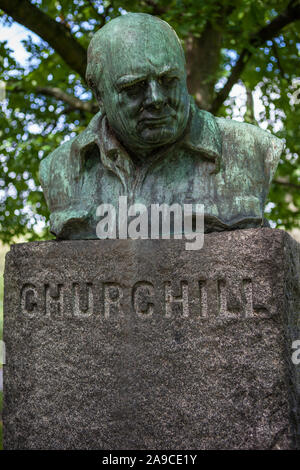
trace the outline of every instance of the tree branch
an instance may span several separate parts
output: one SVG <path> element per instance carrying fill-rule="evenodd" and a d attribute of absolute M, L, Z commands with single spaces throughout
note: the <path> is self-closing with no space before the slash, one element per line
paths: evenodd
<path fill-rule="evenodd" d="M 87 101 L 83 101 L 65 92 L 59 88 L 55 87 L 36 87 L 34 91 L 35 93 L 53 97 L 58 100 L 62 101 L 69 105 L 73 109 L 74 109 L 95 114 L 99 111 L 99 107 L 96 102 Z"/>
<path fill-rule="evenodd" d="M 275 41 L 272 41 L 272 49 L 275 57 L 277 61 L 277 65 L 279 70 L 282 77 L 283 79 L 285 75 L 284 72 L 279 56 L 278 49 L 276 44 Z"/>
<path fill-rule="evenodd" d="M 26 88 L 21 85 L 14 83 L 7 82 L 7 91 L 16 92 L 35 93 L 33 94 L 48 96 L 52 97 L 59 101 L 63 101 L 64 103 L 68 104 L 71 110 L 77 110 L 90 113 L 95 114 L 99 111 L 99 107 L 96 102 L 88 101 L 83 101 L 65 92 L 57 87 L 42 87 Z"/>
<path fill-rule="evenodd" d="M 29 29 L 38 35 L 48 43 L 62 58 L 67 64 L 85 80 L 86 60 L 86 50 L 72 35 L 67 27 L 62 23 L 57 22 L 27 0 L 0 0 L 0 9 L 10 16 L 16 21 Z"/>
<path fill-rule="evenodd" d="M 285 186 L 289 187 L 293 189 L 295 189 L 299 191 L 300 191 L 300 185 L 293 183 L 291 183 L 286 181 L 278 180 L 273 180 L 273 184 L 274 183 Z"/>
<path fill-rule="evenodd" d="M 260 29 L 257 33 L 252 35 L 249 42 L 250 48 L 244 48 L 241 53 L 238 60 L 232 70 L 225 85 L 218 93 L 211 107 L 211 112 L 216 113 L 228 96 L 231 89 L 240 76 L 251 56 L 252 56 L 254 47 L 261 47 L 265 41 L 271 39 L 278 34 L 280 30 L 289 24 L 299 19 L 300 19 L 300 4 L 299 0 L 292 0 L 288 5 L 285 11 L 282 12 L 267 25 Z"/>

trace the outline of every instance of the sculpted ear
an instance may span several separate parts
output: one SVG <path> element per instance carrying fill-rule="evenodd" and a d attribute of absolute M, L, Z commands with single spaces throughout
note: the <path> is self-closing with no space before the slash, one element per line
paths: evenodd
<path fill-rule="evenodd" d="M 39 180 L 42 187 L 46 202 L 49 207 L 49 192 L 51 173 L 50 169 L 53 153 L 53 152 L 45 158 L 40 162 L 39 171 Z"/>
<path fill-rule="evenodd" d="M 99 90 L 98 89 L 94 91 L 94 94 L 98 103 L 99 107 L 99 109 L 103 114 L 104 110 L 104 107 L 102 98 Z"/>
<path fill-rule="evenodd" d="M 98 77 L 99 72 L 98 70 L 98 74 L 96 73 L 95 66 L 93 66 L 89 63 L 87 67 L 86 76 L 86 81 L 89 88 L 93 93 L 99 105 L 100 111 L 104 112 L 103 111 L 103 103 L 98 83 L 96 77 Z"/>
<path fill-rule="evenodd" d="M 93 93 L 93 94 L 96 99 L 99 106 L 99 110 L 102 112 L 104 111 L 102 97 L 101 99 L 101 94 L 99 89 L 91 80 L 87 80 L 88 87 L 90 88 Z"/>
<path fill-rule="evenodd" d="M 268 141 L 268 146 L 266 151 L 265 162 L 265 169 L 269 184 L 270 184 L 273 178 L 279 162 L 282 153 L 285 147 L 285 143 L 280 139 L 270 134 Z"/>

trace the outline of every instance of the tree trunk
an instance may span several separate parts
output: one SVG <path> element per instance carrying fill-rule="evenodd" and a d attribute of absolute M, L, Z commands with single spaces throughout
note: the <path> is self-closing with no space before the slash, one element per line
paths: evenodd
<path fill-rule="evenodd" d="M 246 88 L 246 94 L 247 98 L 246 105 L 246 114 L 245 112 L 244 118 L 245 122 L 252 124 L 256 124 L 257 125 L 254 114 L 254 103 L 253 94 L 252 90 L 247 87 Z"/>
<path fill-rule="evenodd" d="M 214 96 L 214 88 L 221 57 L 221 51 L 222 35 L 221 31 L 215 29 L 208 23 L 200 38 L 196 38 L 191 36 L 186 39 L 185 44 L 185 48 L 187 63 L 187 80 L 189 92 L 194 96 L 199 107 L 210 111 Z"/>

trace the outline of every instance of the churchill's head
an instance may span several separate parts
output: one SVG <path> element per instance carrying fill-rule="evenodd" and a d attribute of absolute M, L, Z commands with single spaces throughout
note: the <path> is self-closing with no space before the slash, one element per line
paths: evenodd
<path fill-rule="evenodd" d="M 161 146 L 175 142 L 183 133 L 187 124 L 189 112 L 189 97 L 187 89 L 184 52 L 175 31 L 165 22 L 148 14 L 126 14 L 111 21 L 95 34 L 89 46 L 88 55 L 87 80 L 110 124 L 120 141 L 130 150 L 137 154 L 146 154 Z"/>

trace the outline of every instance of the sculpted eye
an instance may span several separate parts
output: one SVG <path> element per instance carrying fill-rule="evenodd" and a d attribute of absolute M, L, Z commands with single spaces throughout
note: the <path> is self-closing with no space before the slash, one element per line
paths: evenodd
<path fill-rule="evenodd" d="M 124 91 L 129 95 L 135 95 L 139 93 L 146 85 L 146 81 L 141 81 L 129 86 L 126 86 L 124 89 Z"/>
<path fill-rule="evenodd" d="M 169 75 L 165 75 L 161 77 L 159 81 L 162 85 L 166 86 L 170 86 L 176 83 L 178 77 Z"/>

